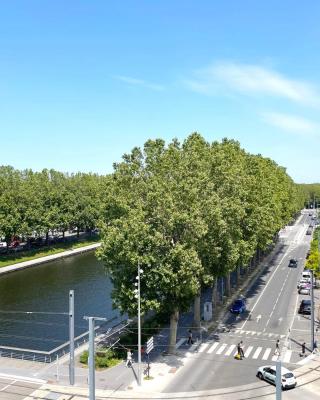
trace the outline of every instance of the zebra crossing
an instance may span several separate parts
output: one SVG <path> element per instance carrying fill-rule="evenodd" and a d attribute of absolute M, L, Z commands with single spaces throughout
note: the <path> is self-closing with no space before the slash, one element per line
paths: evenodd
<path fill-rule="evenodd" d="M 194 352 L 205 354 L 211 354 L 219 356 L 234 357 L 237 353 L 237 347 L 235 344 L 231 344 L 214 341 L 215 342 L 209 342 L 203 343 L 199 346 L 193 345 L 189 351 Z M 278 355 L 274 355 L 274 349 L 267 347 L 250 345 L 244 348 L 244 357 L 250 359 L 257 360 L 259 359 L 265 361 L 275 361 L 278 359 Z M 289 349 L 285 349 L 283 353 L 281 358 L 283 363 L 292 364 L 296 364 L 296 362 L 292 360 L 293 351 Z"/>
<path fill-rule="evenodd" d="M 235 329 L 232 333 L 240 335 L 253 336 L 255 336 L 267 338 L 273 338 L 282 339 L 286 337 L 286 335 L 282 334 L 266 332 L 262 332 L 249 330 Z"/>

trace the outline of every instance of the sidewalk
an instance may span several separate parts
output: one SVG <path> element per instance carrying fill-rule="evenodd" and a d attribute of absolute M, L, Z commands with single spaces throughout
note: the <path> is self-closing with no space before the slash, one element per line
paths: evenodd
<path fill-rule="evenodd" d="M 5 274 L 19 270 L 50 262 L 58 259 L 67 257 L 91 251 L 99 247 L 100 247 L 101 243 L 96 243 L 82 247 L 61 252 L 56 254 L 50 255 L 27 261 L 22 262 L 4 267 L 0 268 L 0 274 Z"/>

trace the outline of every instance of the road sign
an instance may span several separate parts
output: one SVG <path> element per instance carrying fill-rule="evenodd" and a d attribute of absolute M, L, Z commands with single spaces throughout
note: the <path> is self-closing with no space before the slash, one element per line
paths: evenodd
<path fill-rule="evenodd" d="M 146 353 L 149 354 L 154 347 L 153 336 L 147 341 L 147 346 Z"/>

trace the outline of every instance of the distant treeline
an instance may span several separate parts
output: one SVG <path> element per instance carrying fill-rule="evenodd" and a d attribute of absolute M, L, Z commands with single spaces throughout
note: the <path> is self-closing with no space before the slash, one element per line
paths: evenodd
<path fill-rule="evenodd" d="M 8 166 L 1 166 L 0 171 L 0 238 L 4 239 L 8 245 L 17 237 L 27 239 L 44 236 L 48 237 L 49 232 L 64 232 L 71 229 L 84 230 L 90 230 L 96 228 L 101 215 L 102 206 L 105 198 L 104 194 L 105 184 L 108 180 L 108 176 L 100 176 L 96 174 L 79 173 L 75 174 L 67 174 L 52 170 L 45 169 L 40 172 L 35 172 L 29 169 L 20 171 Z"/>
<path fill-rule="evenodd" d="M 297 185 L 303 193 L 305 200 L 305 206 L 309 208 L 314 207 L 314 206 L 318 208 L 320 207 L 320 183 L 315 183 L 311 184 L 299 184 Z"/>

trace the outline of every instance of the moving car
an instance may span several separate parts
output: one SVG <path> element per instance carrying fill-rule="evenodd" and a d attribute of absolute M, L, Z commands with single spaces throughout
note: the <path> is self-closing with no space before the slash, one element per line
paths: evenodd
<path fill-rule="evenodd" d="M 298 311 L 299 314 L 302 314 L 311 315 L 311 300 L 308 299 L 308 300 L 305 299 L 301 301 Z"/>
<path fill-rule="evenodd" d="M 292 258 L 291 260 L 290 258 L 289 265 L 287 266 L 292 267 L 297 267 L 298 265 L 298 260 L 296 258 Z"/>
<path fill-rule="evenodd" d="M 241 298 L 240 298 L 236 300 L 235 300 L 230 309 L 230 312 L 233 313 L 237 314 L 244 313 L 246 310 L 246 304 L 245 299 Z"/>
<path fill-rule="evenodd" d="M 276 367 L 274 366 L 263 366 L 258 368 L 257 375 L 256 375 L 259 379 L 267 381 L 275 385 L 276 383 Z M 281 367 L 281 381 L 282 389 L 286 389 L 293 388 L 295 387 L 297 383 L 296 379 L 294 375 L 291 371 L 284 367 Z"/>
<path fill-rule="evenodd" d="M 303 284 L 299 287 L 298 292 L 300 294 L 305 294 L 310 295 L 311 289 L 311 284 L 309 283 L 305 283 Z"/>

